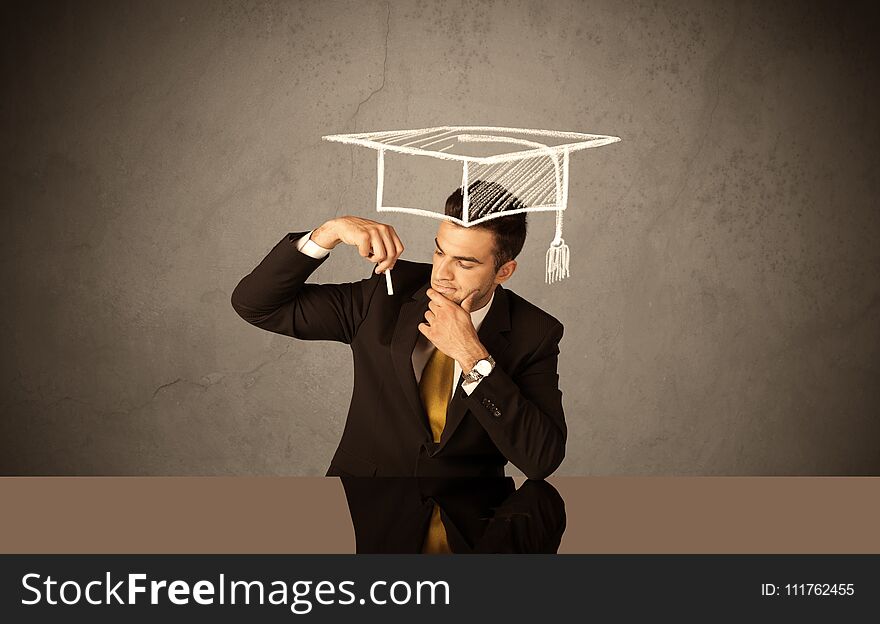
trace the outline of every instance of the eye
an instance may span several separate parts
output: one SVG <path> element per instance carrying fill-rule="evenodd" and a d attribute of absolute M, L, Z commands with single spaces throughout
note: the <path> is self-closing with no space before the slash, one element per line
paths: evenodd
<path fill-rule="evenodd" d="M 459 267 L 465 270 L 469 270 L 473 268 L 473 265 L 467 265 L 460 261 L 459 260 L 458 265 Z"/>
<path fill-rule="evenodd" d="M 442 251 L 438 250 L 440 249 L 435 249 L 435 255 L 443 255 Z"/>

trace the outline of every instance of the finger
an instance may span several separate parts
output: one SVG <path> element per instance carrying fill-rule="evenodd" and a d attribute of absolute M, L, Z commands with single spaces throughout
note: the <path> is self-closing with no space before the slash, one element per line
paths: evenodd
<path fill-rule="evenodd" d="M 421 333 L 427 337 L 429 337 L 430 330 L 430 326 L 426 323 L 422 323 L 418 325 L 418 328 Z"/>
<path fill-rule="evenodd" d="M 461 306 L 466 312 L 470 313 L 473 307 L 478 291 L 474 290 L 462 301 Z"/>
<path fill-rule="evenodd" d="M 390 234 L 394 243 L 397 253 L 396 257 L 400 257 L 404 251 L 405 247 L 394 229 L 394 228 L 389 226 Z"/>
<path fill-rule="evenodd" d="M 439 293 L 432 288 L 429 288 L 426 293 L 433 303 L 439 306 L 442 305 L 441 300 L 445 298 Z"/>
<path fill-rule="evenodd" d="M 359 253 L 362 257 L 367 258 L 370 256 L 370 249 L 371 243 L 369 233 L 363 232 L 358 236 L 356 244 Z"/>
<path fill-rule="evenodd" d="M 384 244 L 380 235 L 375 231 L 370 233 L 370 237 L 372 252 L 369 256 L 369 260 L 373 262 L 380 263 L 385 260 L 387 256 Z M 378 267 L 375 273 L 379 273 Z"/>
<path fill-rule="evenodd" d="M 432 300 L 431 302 L 430 300 L 428 306 L 430 310 L 436 314 L 440 306 L 435 302 Z"/>
<path fill-rule="evenodd" d="M 380 229 L 379 234 L 383 243 L 386 253 L 385 259 L 381 262 L 377 268 L 378 272 L 383 272 L 393 267 L 394 264 L 398 255 L 397 249 L 392 238 L 385 229 Z"/>
<path fill-rule="evenodd" d="M 370 232 L 370 239 L 372 252 L 370 258 L 375 262 L 381 262 L 387 258 L 387 253 L 385 247 L 385 245 L 379 232 L 374 230 Z"/>
<path fill-rule="evenodd" d="M 436 314 L 430 310 L 429 310 L 425 312 L 425 317 L 427 324 L 431 325 L 436 318 Z"/>

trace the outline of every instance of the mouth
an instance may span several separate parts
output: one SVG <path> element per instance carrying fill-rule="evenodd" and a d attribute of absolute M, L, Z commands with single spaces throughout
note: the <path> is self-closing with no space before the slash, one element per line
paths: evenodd
<path fill-rule="evenodd" d="M 435 284 L 431 286 L 438 292 L 442 294 L 446 295 L 454 293 L 458 289 L 454 288 L 442 287 Z"/>

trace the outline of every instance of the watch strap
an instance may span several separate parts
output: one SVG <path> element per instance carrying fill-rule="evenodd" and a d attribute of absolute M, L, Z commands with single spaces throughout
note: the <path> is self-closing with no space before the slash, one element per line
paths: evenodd
<path fill-rule="evenodd" d="M 488 356 L 477 361 L 468 373 L 463 374 L 463 382 L 470 383 L 478 381 L 482 379 L 493 371 L 496 363 L 490 354 Z M 477 365 L 484 361 L 488 362 L 491 368 L 490 368 L 489 372 L 484 375 L 477 370 Z"/>

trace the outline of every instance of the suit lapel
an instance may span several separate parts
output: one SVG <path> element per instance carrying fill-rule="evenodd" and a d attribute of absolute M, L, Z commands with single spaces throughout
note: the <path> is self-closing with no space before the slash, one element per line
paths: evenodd
<path fill-rule="evenodd" d="M 431 435 L 427 417 L 419 395 L 419 391 L 412 365 L 412 354 L 418 338 L 421 334 L 418 329 L 418 324 L 423 320 L 425 312 L 428 308 L 428 298 L 426 292 L 430 284 L 426 284 L 413 294 L 411 299 L 401 306 L 391 343 L 392 361 L 396 375 L 400 382 L 404 395 L 424 434 L 429 437 Z"/>
<path fill-rule="evenodd" d="M 493 303 L 482 324 L 478 333 L 480 341 L 496 361 L 500 360 L 509 343 L 505 335 L 510 329 L 509 301 L 506 292 L 501 285 L 497 285 Z M 467 409 L 467 405 L 465 400 L 466 394 L 461 387 L 460 380 L 456 380 L 457 388 L 448 406 L 445 426 L 439 443 L 432 455 L 436 454 L 442 450 L 461 422 Z M 420 402 L 417 395 L 416 400 Z"/>

